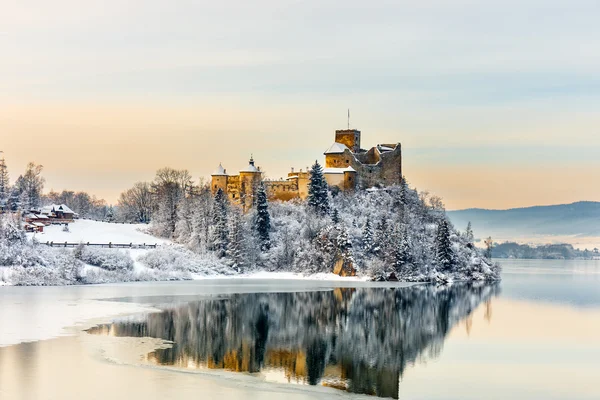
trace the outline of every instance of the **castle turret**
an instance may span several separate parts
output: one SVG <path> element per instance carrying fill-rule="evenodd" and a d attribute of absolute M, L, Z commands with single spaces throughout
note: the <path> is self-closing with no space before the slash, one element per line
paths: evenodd
<path fill-rule="evenodd" d="M 227 174 L 221 163 L 220 163 L 218 167 L 211 176 L 211 190 L 213 194 L 217 192 L 219 188 L 225 193 L 227 193 Z"/>
<path fill-rule="evenodd" d="M 346 146 L 354 153 L 359 153 L 361 144 L 361 131 L 354 129 L 347 129 L 345 130 L 336 130 L 335 135 L 335 142 L 342 144 Z"/>
<path fill-rule="evenodd" d="M 254 196 L 262 178 L 262 174 L 260 168 L 256 168 L 253 156 L 250 157 L 249 164 L 246 169 L 240 171 L 240 199 L 242 207 L 246 210 L 250 209 L 254 202 Z"/>

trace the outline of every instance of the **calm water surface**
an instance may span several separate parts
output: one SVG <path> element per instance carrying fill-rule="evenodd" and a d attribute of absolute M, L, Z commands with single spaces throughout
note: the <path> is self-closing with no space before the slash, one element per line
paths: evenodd
<path fill-rule="evenodd" d="M 296 284 L 272 282 L 237 282 L 218 287 L 205 283 L 170 284 L 165 292 L 150 284 L 134 286 L 137 295 L 128 297 L 129 285 L 109 291 L 120 303 L 133 302 L 157 306 L 159 311 L 121 317 L 109 323 L 98 324 L 78 336 L 0 348 L 0 393 L 18 398 L 93 398 L 160 398 L 184 398 L 198 389 L 226 398 L 275 398 L 299 396 L 303 398 L 359 397 L 363 395 L 408 399 L 600 399 L 600 386 L 596 382 L 600 374 L 600 261 L 504 261 L 503 281 L 498 284 L 457 284 L 446 287 L 422 285 L 400 288 L 360 285 L 348 288 L 321 282 Z M 71 382 L 49 365 L 60 365 L 76 377 Z M 114 377 L 103 385 L 98 385 L 95 373 Z M 45 385 L 47 392 L 29 389 Z M 24 363 L 18 375 L 12 369 Z"/>

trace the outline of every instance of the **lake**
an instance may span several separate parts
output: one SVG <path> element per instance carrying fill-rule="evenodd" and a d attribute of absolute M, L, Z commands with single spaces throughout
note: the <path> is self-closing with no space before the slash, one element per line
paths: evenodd
<path fill-rule="evenodd" d="M 455 284 L 448 286 L 378 284 L 351 282 L 268 280 L 214 280 L 168 283 L 147 283 L 56 288 L 0 288 L 0 360 L 0 399 L 77 399 L 184 398 L 203 394 L 209 398 L 305 399 L 314 398 L 483 399 L 600 399 L 600 389 L 595 382 L 600 375 L 600 261 L 503 260 L 503 281 L 495 284 Z"/>

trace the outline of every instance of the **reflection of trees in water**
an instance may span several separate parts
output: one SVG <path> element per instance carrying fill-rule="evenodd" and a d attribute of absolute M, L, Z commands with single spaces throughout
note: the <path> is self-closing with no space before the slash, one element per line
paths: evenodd
<path fill-rule="evenodd" d="M 355 392 L 398 398 L 399 380 L 407 365 L 425 357 L 435 357 L 440 354 L 445 337 L 453 326 L 466 317 L 483 301 L 487 301 L 499 291 L 497 285 L 456 284 L 451 286 L 438 287 L 422 285 L 398 289 L 381 288 L 357 289 L 339 289 L 317 292 L 236 294 L 224 299 L 204 300 L 170 308 L 161 313 L 148 314 L 143 321 L 123 321 L 92 329 L 91 333 L 109 333 L 117 336 L 154 337 L 175 342 L 172 348 L 156 350 L 149 357 L 160 364 L 186 366 L 193 365 L 249 372 L 257 372 L 266 367 L 284 369 L 286 377 L 312 384 L 321 383 Z"/>

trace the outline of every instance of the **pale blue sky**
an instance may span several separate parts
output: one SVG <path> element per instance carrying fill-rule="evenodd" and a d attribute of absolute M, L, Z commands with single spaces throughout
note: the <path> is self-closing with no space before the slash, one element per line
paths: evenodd
<path fill-rule="evenodd" d="M 398 140 L 404 144 L 406 176 L 416 185 L 442 195 L 450 208 L 473 206 L 496 207 L 600 199 L 600 185 L 581 186 L 600 177 L 600 2 L 596 1 L 328 1 L 85 1 L 64 0 L 19 2 L 0 0 L 0 148 L 17 171 L 31 159 L 46 165 L 49 187 L 86 189 L 111 199 L 136 180 L 151 178 L 154 170 L 166 164 L 188 169 L 196 176 L 207 176 L 220 160 L 232 171 L 242 167 L 250 150 L 273 178 L 285 174 L 290 166 L 302 167 L 316 159 L 332 140 L 334 129 L 345 127 L 346 107 L 351 109 L 352 125 L 363 130 L 364 146 Z M 81 158 L 27 146 L 33 142 L 43 142 L 49 134 L 67 138 L 73 151 L 94 146 L 100 150 Z M 488 170 L 509 191 L 528 189 L 519 197 L 504 197 L 479 175 Z M 558 171 L 566 182 L 567 190 L 553 191 Z M 526 169 L 536 185 L 526 185 L 520 170 Z M 473 181 L 480 192 L 473 194 Z"/>

